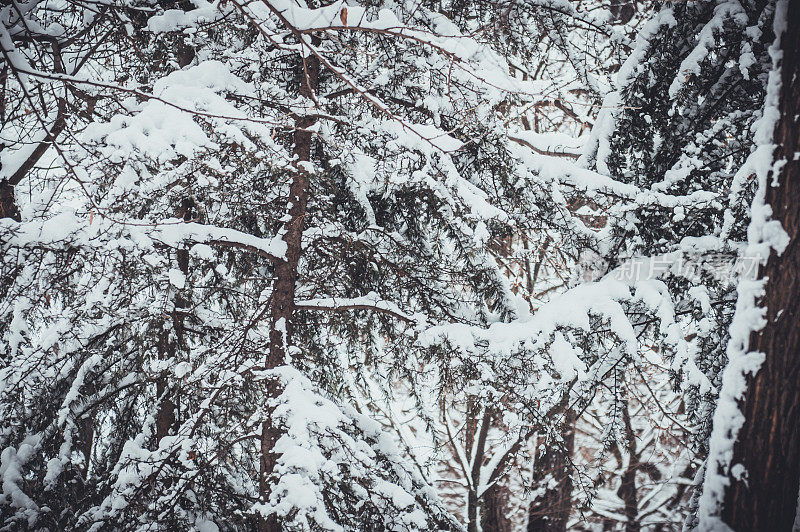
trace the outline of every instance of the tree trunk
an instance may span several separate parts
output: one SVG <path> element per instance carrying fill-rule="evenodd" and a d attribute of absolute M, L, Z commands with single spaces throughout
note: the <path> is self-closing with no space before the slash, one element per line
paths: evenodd
<path fill-rule="evenodd" d="M 179 293 L 173 297 L 174 308 L 170 317 L 171 323 L 170 328 L 165 328 L 163 322 L 159 331 L 158 352 L 159 359 L 170 360 L 175 358 L 182 347 L 186 345 L 185 334 L 185 321 L 189 302 Z M 156 443 L 166 436 L 170 435 L 176 428 L 177 418 L 176 414 L 177 404 L 175 395 L 176 390 L 170 388 L 171 370 L 164 370 L 156 382 L 157 396 L 160 400 L 156 417 Z M 186 197 L 182 201 L 180 206 L 175 214 L 186 222 L 192 221 L 195 216 L 195 205 L 191 198 Z M 184 246 L 176 251 L 176 261 L 179 269 L 184 276 L 188 276 L 189 268 L 189 249 Z"/>
<path fill-rule="evenodd" d="M 288 220 L 283 227 L 283 239 L 287 246 L 285 257 L 275 262 L 270 311 L 270 345 L 265 368 L 272 369 L 287 363 L 287 351 L 290 343 L 293 326 L 292 320 L 295 303 L 295 291 L 301 250 L 303 227 L 309 190 L 309 175 L 302 163 L 311 159 L 312 132 L 308 130 L 317 119 L 309 117 L 299 117 L 294 135 L 294 154 L 299 163 L 290 185 L 287 207 Z M 273 411 L 267 411 L 267 418 L 262 427 L 259 489 L 262 500 L 267 501 L 269 497 L 269 481 L 278 459 L 272 450 L 282 433 L 271 420 Z M 320 61 L 312 55 L 304 58 L 299 83 L 299 94 L 313 100 L 318 87 Z M 274 513 L 267 518 L 259 520 L 258 532 L 277 532 L 282 529 Z M 279 382 L 271 381 L 266 389 L 269 398 L 277 398 L 281 392 Z"/>
<path fill-rule="evenodd" d="M 571 458 L 574 446 L 574 425 L 576 421 L 574 412 L 567 411 L 562 429 L 563 446 L 551 446 L 540 452 L 537 448 L 537 458 L 534 476 L 535 485 L 543 485 L 544 492 L 532 502 L 529 508 L 529 514 L 527 528 L 527 532 L 562 532 L 567 530 L 567 524 L 572 507 L 572 501 L 571 496 L 573 485 L 570 469 Z M 554 485 L 550 480 L 556 481 Z"/>
<path fill-rule="evenodd" d="M 468 532 L 477 532 L 480 528 L 479 517 L 480 513 L 479 508 L 480 503 L 478 492 L 480 488 L 481 472 L 485 456 L 486 443 L 489 430 L 492 419 L 491 413 L 485 408 L 481 417 L 479 430 L 475 425 L 477 413 L 477 409 L 474 409 L 474 415 L 470 417 L 471 428 L 468 432 L 466 441 L 467 445 L 466 449 L 469 454 L 474 449 L 474 456 L 470 456 L 472 463 L 472 468 L 470 472 L 470 487 L 468 495 L 468 506 L 467 510 Z M 477 440 L 474 439 L 476 430 L 478 431 L 477 436 Z"/>
<path fill-rule="evenodd" d="M 158 400 L 158 408 L 156 416 L 156 438 L 155 442 L 157 447 L 159 441 L 171 433 L 176 421 L 175 414 L 175 404 L 172 397 L 172 393 L 169 387 L 169 376 L 167 371 L 163 371 L 158 377 L 156 384 L 156 392 Z M 162 329 L 159 333 L 158 352 L 159 359 L 166 360 L 173 357 L 175 353 L 175 343 L 171 337 L 172 333 L 171 329 L 164 329 L 161 323 Z"/>
<path fill-rule="evenodd" d="M 627 402 L 623 402 L 622 413 L 628 447 L 627 451 L 629 456 L 627 467 L 623 473 L 617 495 L 623 500 L 625 507 L 626 526 L 625 528 L 626 532 L 639 532 L 641 528 L 638 519 L 638 493 L 636 483 L 636 473 L 639 468 L 639 454 L 637 450 L 636 439 L 636 435 L 632 427 L 629 409 Z"/>
<path fill-rule="evenodd" d="M 800 70 L 800 2 L 789 0 L 788 5 L 788 26 L 781 39 L 783 53 L 781 78 L 780 120 L 775 133 L 777 147 L 776 160 L 787 160 L 777 176 L 778 186 L 767 188 L 766 201 L 773 209 L 773 218 L 780 221 L 790 238 L 789 245 L 779 257 L 773 253 L 760 273 L 767 281 L 762 304 L 767 307 L 766 327 L 750 336 L 749 350 L 766 354 L 764 362 L 757 374 L 748 377 L 742 411 L 746 419 L 734 447 L 732 463 L 744 465 L 747 474 L 745 479 L 732 479 L 723 499 L 722 519 L 735 531 L 790 531 L 797 516 L 798 492 L 800 478 L 800 240 L 800 162 L 795 155 L 800 149 Z"/>
<path fill-rule="evenodd" d="M 508 504 L 510 496 L 509 489 L 504 485 L 499 482 L 487 490 L 483 497 L 483 508 L 481 524 L 482 532 L 510 532 L 512 529 L 512 525 L 508 515 Z"/>
<path fill-rule="evenodd" d="M 91 468 L 91 453 L 94 441 L 94 419 L 91 417 L 86 417 L 80 420 L 79 426 L 77 446 L 78 450 L 84 455 L 85 463 L 83 473 L 83 479 L 86 480 Z"/>
<path fill-rule="evenodd" d="M 467 532 L 478 532 L 478 500 L 476 492 L 474 489 L 469 489 L 468 493 L 467 508 Z"/>
<path fill-rule="evenodd" d="M 0 182 L 0 218 L 10 218 L 18 222 L 21 221 L 20 214 L 17 208 L 14 193 L 14 187 L 7 179 L 3 178 Z"/>

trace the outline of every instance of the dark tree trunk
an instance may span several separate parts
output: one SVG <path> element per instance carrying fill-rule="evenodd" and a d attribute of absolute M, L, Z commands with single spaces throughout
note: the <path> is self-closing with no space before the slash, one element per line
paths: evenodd
<path fill-rule="evenodd" d="M 189 302 L 179 292 L 173 299 L 174 306 L 170 319 L 171 323 L 169 329 L 162 324 L 159 333 L 158 354 L 160 359 L 169 360 L 177 356 L 181 348 L 186 345 L 185 334 L 185 322 Z M 157 394 L 160 400 L 156 418 L 156 444 L 165 436 L 169 435 L 176 429 L 177 419 L 176 413 L 177 407 L 176 389 L 170 387 L 170 370 L 165 370 L 159 377 L 156 384 Z M 176 213 L 178 217 L 187 222 L 193 221 L 195 216 L 195 204 L 189 197 L 183 199 Z M 176 257 L 178 268 L 184 276 L 188 276 L 189 270 L 189 250 L 184 246 L 177 250 Z"/>
<path fill-rule="evenodd" d="M 291 181 L 287 205 L 289 218 L 283 227 L 283 239 L 286 244 L 285 259 L 275 261 L 270 313 L 270 346 L 266 361 L 266 369 L 273 369 L 286 363 L 292 333 L 296 283 L 301 252 L 303 227 L 309 191 L 309 176 L 305 168 L 299 163 Z M 262 427 L 259 490 L 263 500 L 269 500 L 269 480 L 278 461 L 273 449 L 282 432 L 271 420 L 272 412 L 267 412 L 267 420 Z M 294 135 L 294 154 L 298 162 L 311 161 L 312 132 L 307 129 L 317 120 L 312 117 L 299 117 Z M 299 94 L 313 99 L 318 88 L 320 61 L 313 55 L 304 59 L 299 84 Z M 259 519 L 258 532 L 277 532 L 282 529 L 274 514 L 267 519 Z M 267 395 L 273 399 L 281 394 L 279 383 L 273 381 L 268 384 Z"/>
<path fill-rule="evenodd" d="M 467 528 L 468 532 L 478 532 L 478 500 L 477 495 L 474 489 L 470 489 L 468 493 L 467 508 Z"/>
<path fill-rule="evenodd" d="M 171 433 L 176 421 L 175 414 L 175 405 L 169 385 L 169 379 L 168 372 L 164 371 L 158 378 L 156 384 L 156 394 L 159 399 L 158 408 L 156 416 L 156 446 L 165 437 Z M 159 359 L 168 359 L 175 353 L 174 344 L 170 338 L 170 330 L 161 330 L 160 335 L 158 349 L 158 353 Z"/>
<path fill-rule="evenodd" d="M 482 527 L 482 532 L 510 532 L 513 528 L 507 513 L 510 494 L 508 488 L 504 485 L 498 483 L 487 490 L 483 498 Z"/>
<path fill-rule="evenodd" d="M 732 479 L 724 498 L 722 518 L 734 531 L 790 531 L 797 516 L 798 490 L 800 478 L 800 162 L 795 155 L 800 149 L 800 30 L 800 1 L 790 0 L 788 4 L 788 26 L 781 39 L 783 52 L 780 109 L 781 118 L 775 133 L 777 147 L 776 160 L 787 160 L 777 176 L 778 186 L 767 188 L 766 200 L 773 210 L 773 218 L 780 221 L 790 238 L 790 244 L 780 256 L 773 254 L 760 274 L 768 279 L 762 304 L 767 308 L 766 327 L 750 336 L 749 350 L 765 353 L 765 360 L 759 371 L 747 380 L 748 387 L 742 404 L 745 421 L 735 445 L 732 464 L 742 464 L 747 471 L 746 480 Z"/>
<path fill-rule="evenodd" d="M 576 420 L 573 412 L 568 411 L 565 416 L 562 432 L 563 446 L 557 445 L 550 445 L 540 453 L 537 448 L 537 459 L 534 474 L 534 488 L 539 484 L 545 485 L 545 491 L 531 503 L 529 508 L 527 532 L 562 532 L 566 530 L 572 507 L 572 501 L 571 496 L 573 485 L 571 473 L 571 458 L 574 446 L 574 424 Z M 545 484 L 551 476 L 556 481 L 555 485 L 548 488 Z"/>
<path fill-rule="evenodd" d="M 156 425 L 155 442 L 157 446 L 161 439 L 172 433 L 176 420 L 175 411 L 176 407 L 169 384 L 169 371 L 164 370 L 158 377 L 156 383 L 156 393 L 159 400 L 156 416 Z M 169 360 L 175 356 L 177 348 L 176 336 L 182 324 L 174 315 L 179 310 L 175 308 L 173 312 L 172 322 L 169 328 L 165 327 L 166 321 L 161 321 L 157 324 L 160 328 L 157 347 L 159 360 Z"/>
<path fill-rule="evenodd" d="M 625 427 L 629 458 L 627 467 L 623 473 L 620 486 L 616 494 L 624 501 L 626 522 L 626 532 L 639 532 L 640 526 L 638 519 L 638 493 L 636 483 L 636 473 L 639 468 L 639 454 L 637 450 L 636 435 L 632 427 L 628 405 L 624 403 L 622 409 L 623 420 Z"/>
<path fill-rule="evenodd" d="M 467 510 L 468 532 L 477 532 L 479 528 L 478 518 L 480 514 L 479 507 L 480 502 L 477 490 L 480 488 L 480 475 L 485 456 L 486 443 L 490 425 L 492 421 L 491 413 L 485 409 L 480 422 L 480 427 L 476 436 L 476 430 L 477 412 L 469 418 L 471 426 L 468 432 L 466 441 L 467 445 L 466 449 L 468 453 L 474 448 L 475 450 L 475 456 L 470 457 L 472 461 L 472 468 L 470 472 L 470 487 L 468 495 L 468 506 Z"/>
<path fill-rule="evenodd" d="M 85 462 L 83 473 L 83 479 L 86 480 L 91 466 L 91 455 L 94 439 L 94 420 L 90 417 L 86 417 L 81 420 L 79 424 L 79 429 L 77 447 L 84 456 Z"/>
<path fill-rule="evenodd" d="M 14 193 L 14 186 L 5 178 L 0 181 L 0 218 L 10 218 L 18 222 L 21 221 L 20 214 L 17 208 Z"/>
<path fill-rule="evenodd" d="M 157 323 L 157 355 L 160 360 L 173 362 L 186 347 L 185 330 L 185 323 L 189 301 L 179 292 L 173 295 L 173 308 L 171 314 L 164 319 L 160 319 Z M 179 426 L 178 405 L 178 399 L 179 389 L 172 374 L 171 369 L 166 368 L 158 375 L 156 381 L 156 396 L 158 401 L 155 423 L 155 448 L 163 438 L 175 434 Z M 190 198 L 184 198 L 176 211 L 176 216 L 189 223 L 194 217 L 194 204 Z M 189 268 L 189 251 L 187 247 L 183 246 L 176 251 L 176 261 L 179 269 L 184 276 L 188 276 Z M 174 481 L 166 477 L 164 484 L 169 487 Z"/>

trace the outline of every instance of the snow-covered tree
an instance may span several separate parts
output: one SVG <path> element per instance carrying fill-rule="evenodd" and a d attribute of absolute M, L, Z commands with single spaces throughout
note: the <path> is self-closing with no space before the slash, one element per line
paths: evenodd
<path fill-rule="evenodd" d="M 669 359 L 676 384 L 687 391 L 687 411 L 694 426 L 696 451 L 701 460 L 708 454 L 712 420 L 722 385 L 722 371 L 740 340 L 729 333 L 737 301 L 737 289 L 748 284 L 758 266 L 758 258 L 747 246 L 749 222 L 762 215 L 750 208 L 760 179 L 762 153 L 758 131 L 770 113 L 766 101 L 773 60 L 769 49 L 776 37 L 772 26 L 777 3 L 758 1 L 704 1 L 665 4 L 641 32 L 638 43 L 619 73 L 618 89 L 606 99 L 607 112 L 597 122 L 606 121 L 606 127 L 595 129 L 593 150 L 584 162 L 619 181 L 634 184 L 644 192 L 635 201 L 614 203 L 614 230 L 605 255 L 611 263 L 631 258 L 665 280 L 687 341 L 683 350 L 670 349 Z"/>
<path fill-rule="evenodd" d="M 744 245 L 762 211 L 749 207 L 766 180 L 761 158 L 775 66 L 775 1 L 705 0 L 652 7 L 614 0 L 368 1 L 30 0 L 0 6 L 0 410 L 0 513 L 4 529 L 385 530 L 496 530 L 512 526 L 543 530 L 589 527 L 671 526 L 685 515 L 686 479 L 711 450 L 713 463 L 698 473 L 710 491 L 696 513 L 713 517 L 716 469 L 727 475 L 722 439 L 709 438 L 725 367 L 738 352 L 729 325 L 751 263 Z"/>
<path fill-rule="evenodd" d="M 483 381 L 486 350 L 469 350 L 436 327 L 485 328 L 497 320 L 510 322 L 528 307 L 512 293 L 486 243 L 496 236 L 546 222 L 580 248 L 589 237 L 579 229 L 553 179 L 525 159 L 534 156 L 507 138 L 503 110 L 530 102 L 545 84 L 509 75 L 509 55 L 527 61 L 524 38 L 537 8 L 558 20 L 564 8 L 549 3 L 368 4 L 336 3 L 308 7 L 280 1 L 171 3 L 143 1 L 134 3 L 32 2 L 3 7 L 4 137 L 14 139 L 4 150 L 3 280 L 2 452 L 4 521 L 10 526 L 65 528 L 173 528 L 402 529 L 457 528 L 420 476 L 401 459 L 375 425 L 349 405 L 368 377 L 386 395 L 399 377 L 420 404 Z M 533 421 L 560 402 L 527 413 L 504 457 L 518 448 Z M 528 409 L 539 397 L 509 389 L 503 392 Z M 483 409 L 498 396 L 490 390 L 476 394 Z M 509 24 L 485 31 L 501 15 Z"/>

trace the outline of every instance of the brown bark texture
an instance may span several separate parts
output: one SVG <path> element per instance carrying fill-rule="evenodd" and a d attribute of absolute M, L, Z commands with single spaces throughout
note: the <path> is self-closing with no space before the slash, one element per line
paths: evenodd
<path fill-rule="evenodd" d="M 482 532 L 509 532 L 513 530 L 513 526 L 511 521 L 508 516 L 509 501 L 512 495 L 509 489 L 504 485 L 498 483 L 488 490 L 484 496 L 484 503 L 481 522 L 482 528 Z"/>
<path fill-rule="evenodd" d="M 783 53 L 781 78 L 780 119 L 775 132 L 776 160 L 787 160 L 777 175 L 778 186 L 767 188 L 766 200 L 773 210 L 773 218 L 780 221 L 790 238 L 790 244 L 779 257 L 774 252 L 759 274 L 767 280 L 762 304 L 766 307 L 767 326 L 750 336 L 749 350 L 765 353 L 765 360 L 758 372 L 748 378 L 748 385 L 742 405 L 745 421 L 734 447 L 733 464 L 742 464 L 746 470 L 745 479 L 733 479 L 725 494 L 722 512 L 722 520 L 737 532 L 790 531 L 797 516 L 798 490 L 800 482 L 800 163 L 795 155 L 800 149 L 800 28 L 800 1 L 790 0 L 788 10 L 788 26 L 781 39 Z"/>
<path fill-rule="evenodd" d="M 283 228 L 283 239 L 286 244 L 285 258 L 275 261 L 270 308 L 270 346 L 266 361 L 266 369 L 273 369 L 285 363 L 292 332 L 292 318 L 295 307 L 295 291 L 302 246 L 303 220 L 305 216 L 309 190 L 309 174 L 302 164 L 311 159 L 312 132 L 307 129 L 317 120 L 312 117 L 298 117 L 294 137 L 294 155 L 298 164 L 291 181 L 287 203 L 288 219 Z M 281 435 L 281 430 L 271 421 L 272 413 L 270 410 L 262 427 L 259 489 L 262 500 L 269 500 L 269 480 L 274 471 L 277 459 L 273 449 Z M 318 58 L 312 55 L 304 59 L 299 84 L 299 93 L 313 101 L 318 86 L 320 65 Z M 282 528 L 274 514 L 268 518 L 259 520 L 258 532 L 279 532 Z M 267 385 L 267 393 L 270 398 L 277 398 L 281 392 L 279 382 L 273 381 Z"/>

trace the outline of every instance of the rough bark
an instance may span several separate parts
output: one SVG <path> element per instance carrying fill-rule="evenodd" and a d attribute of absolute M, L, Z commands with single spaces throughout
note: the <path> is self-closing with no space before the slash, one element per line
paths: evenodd
<path fill-rule="evenodd" d="M 723 502 L 722 519 L 735 531 L 790 531 L 797 516 L 798 490 L 800 483 L 800 324 L 800 174 L 800 161 L 794 156 L 800 149 L 800 53 L 800 2 L 789 1 L 787 30 L 781 39 L 783 52 L 780 106 L 780 120 L 775 133 L 777 147 L 776 160 L 787 160 L 777 175 L 778 187 L 768 187 L 766 200 L 773 210 L 773 218 L 780 221 L 790 238 L 790 244 L 780 256 L 773 254 L 759 273 L 767 280 L 762 304 L 767 308 L 766 327 L 750 336 L 749 350 L 765 353 L 765 360 L 759 371 L 747 380 L 747 388 L 742 405 L 745 421 L 735 445 L 732 463 L 744 465 L 747 479 L 732 479 Z"/>
<path fill-rule="evenodd" d="M 529 508 L 527 532 L 562 532 L 567 530 L 567 524 L 572 507 L 572 500 L 571 496 L 573 485 L 570 469 L 572 452 L 574 447 L 574 432 L 575 414 L 571 411 L 567 411 L 562 429 L 563 445 L 549 445 L 538 455 L 534 473 L 534 481 L 538 484 L 543 484 L 544 492 L 532 502 Z M 555 485 L 548 487 L 545 483 L 550 478 L 555 479 Z"/>
<path fill-rule="evenodd" d="M 302 163 L 311 159 L 312 132 L 307 129 L 315 123 L 316 118 L 298 117 L 296 124 L 293 152 L 298 163 L 291 181 L 287 203 L 288 220 L 283 227 L 283 239 L 286 244 L 285 258 L 275 262 L 270 308 L 270 346 L 265 365 L 268 370 L 285 364 L 293 328 L 293 313 L 295 309 L 295 293 L 301 250 L 303 227 L 309 190 L 309 175 Z M 278 461 L 273 449 L 281 435 L 280 431 L 271 420 L 272 412 L 268 410 L 267 418 L 262 427 L 260 469 L 259 487 L 262 500 L 269 500 L 269 480 Z M 299 84 L 299 94 L 313 100 L 318 87 L 320 66 L 318 58 L 311 56 L 304 59 Z M 259 519 L 258 532 L 278 532 L 282 528 L 274 514 L 266 519 Z M 273 380 L 267 387 L 268 398 L 277 398 L 280 394 L 280 385 Z"/>

